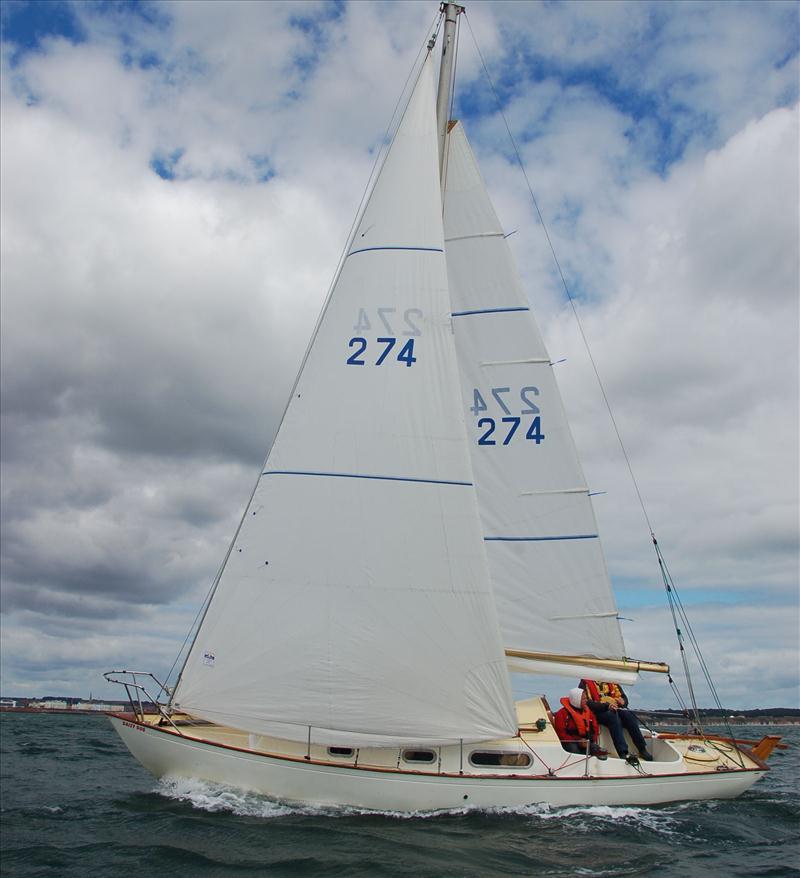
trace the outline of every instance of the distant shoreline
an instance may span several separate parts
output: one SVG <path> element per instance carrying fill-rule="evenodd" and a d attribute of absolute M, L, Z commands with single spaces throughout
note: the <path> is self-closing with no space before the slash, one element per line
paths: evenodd
<path fill-rule="evenodd" d="M 738 719 L 733 720 L 720 717 L 702 717 L 705 724 L 710 725 L 755 726 L 800 726 L 800 719 L 791 717 L 771 719 L 752 718 Z M 642 723 L 648 727 L 659 728 L 670 726 L 688 726 L 694 721 L 679 717 L 674 720 L 661 719 L 657 721 L 642 719 Z"/>
<path fill-rule="evenodd" d="M 106 715 L 117 712 L 117 710 L 103 710 L 60 708 L 41 708 L 19 707 L 0 707 L 0 713 L 24 713 L 47 714 L 57 714 Z M 130 708 L 120 707 L 118 712 L 124 712 Z"/>
<path fill-rule="evenodd" d="M 800 717 L 787 716 L 767 717 L 728 717 L 700 716 L 709 725 L 762 726 L 800 726 Z M 70 715 L 74 714 L 85 715 L 97 715 L 104 716 L 115 713 L 129 712 L 130 705 L 121 705 L 115 710 L 98 710 L 74 708 L 49 708 L 15 707 L 0 706 L 0 713 L 24 713 Z M 649 717 L 646 710 L 637 711 L 644 725 L 655 729 L 673 726 L 687 726 L 691 725 L 691 720 L 681 716 L 675 716 L 674 718 L 662 717 L 655 719 Z"/>

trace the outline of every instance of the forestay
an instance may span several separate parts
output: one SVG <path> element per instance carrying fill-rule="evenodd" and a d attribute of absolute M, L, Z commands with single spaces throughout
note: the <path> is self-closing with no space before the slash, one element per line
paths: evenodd
<path fill-rule="evenodd" d="M 427 61 L 375 186 L 315 336 L 289 406 L 177 688 L 173 705 L 194 715 L 256 732 L 305 741 L 309 731 L 314 742 L 393 744 L 420 741 L 483 740 L 515 734 L 516 723 L 475 498 L 452 331 L 444 249 L 431 64 Z"/>
<path fill-rule="evenodd" d="M 445 202 L 445 233 L 450 294 L 470 446 L 485 542 L 505 647 L 522 650 L 601 657 L 622 657 L 624 650 L 617 614 L 586 483 L 568 426 L 550 360 L 518 280 L 511 253 L 460 123 L 450 133 Z M 532 668 L 537 671 L 571 675 L 588 669 L 547 664 Z M 513 669 L 522 669 L 526 663 L 514 662 Z"/>

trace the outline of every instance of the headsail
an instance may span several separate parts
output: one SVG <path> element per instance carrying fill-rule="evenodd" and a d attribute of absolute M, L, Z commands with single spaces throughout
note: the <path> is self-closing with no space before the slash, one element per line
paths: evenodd
<path fill-rule="evenodd" d="M 445 238 L 453 319 L 478 499 L 500 622 L 506 648 L 546 653 L 602 657 L 623 657 L 624 648 L 615 604 L 585 479 L 570 433 L 548 355 L 518 279 L 513 259 L 460 122 L 451 129 L 445 199 Z M 547 664 L 535 670 L 575 675 L 576 666 Z M 523 660 L 515 658 L 514 669 L 521 669 Z"/>
<path fill-rule="evenodd" d="M 426 62 L 327 306 L 261 478 L 182 675 L 173 704 L 195 715 L 252 731 L 305 741 L 310 727 L 314 742 L 392 744 L 414 741 L 482 740 L 515 734 L 516 722 L 482 541 L 463 416 L 447 286 L 431 63 Z"/>

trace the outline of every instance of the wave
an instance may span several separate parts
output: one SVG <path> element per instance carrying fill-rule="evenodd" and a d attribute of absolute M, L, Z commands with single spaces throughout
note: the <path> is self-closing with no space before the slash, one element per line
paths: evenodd
<path fill-rule="evenodd" d="M 682 832 L 684 824 L 679 818 L 678 808 L 597 805 L 556 807 L 546 804 L 539 804 L 513 809 L 513 813 L 528 816 L 545 821 L 550 820 L 567 821 L 577 824 L 577 828 L 587 828 L 597 832 L 599 822 L 612 824 L 618 829 L 622 825 L 629 829 L 642 830 L 669 836 Z"/>
<path fill-rule="evenodd" d="M 293 808 L 258 794 L 248 792 L 221 784 L 190 778 L 165 777 L 158 782 L 155 792 L 166 798 L 188 803 L 199 810 L 210 812 L 226 811 L 241 816 L 267 818 L 282 817 L 297 813 L 308 813 L 299 808 Z"/>
<path fill-rule="evenodd" d="M 550 820 L 569 821 L 578 828 L 596 831 L 598 822 L 658 833 L 669 836 L 681 831 L 682 824 L 678 816 L 681 806 L 672 809 L 606 805 L 556 807 L 546 804 L 534 804 L 511 807 L 489 807 L 461 806 L 456 808 L 422 811 L 396 811 L 359 808 L 353 806 L 297 804 L 282 802 L 259 793 L 249 792 L 222 784 L 191 778 L 165 777 L 158 782 L 155 792 L 163 797 L 187 803 L 199 810 L 210 812 L 228 812 L 238 816 L 272 819 L 294 816 L 311 816 L 337 818 L 356 816 L 375 816 L 399 820 L 425 820 L 447 817 L 462 817 L 480 814 L 499 817 L 513 816 L 546 821 Z"/>
<path fill-rule="evenodd" d="M 49 746 L 36 742 L 20 742 L 17 746 L 19 753 L 25 756 L 35 756 L 51 754 L 56 754 L 60 752 L 60 748 L 53 746 Z"/>

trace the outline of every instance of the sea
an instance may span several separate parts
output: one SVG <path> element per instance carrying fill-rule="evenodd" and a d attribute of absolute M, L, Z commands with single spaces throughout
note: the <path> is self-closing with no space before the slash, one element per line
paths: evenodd
<path fill-rule="evenodd" d="M 800 726 L 736 727 L 740 735 L 759 738 L 763 732 L 782 735 L 789 748 L 775 751 L 770 759 L 772 770 L 739 799 L 638 807 L 552 807 L 537 805 L 506 810 L 457 810 L 434 814 L 372 813 L 349 808 L 292 807 L 261 796 L 195 780 L 155 780 L 135 762 L 103 716 L 5 712 L 0 714 L 0 875 L 16 878 L 153 875 L 231 878 L 235 876 L 385 878 L 540 876 L 800 876 Z"/>

